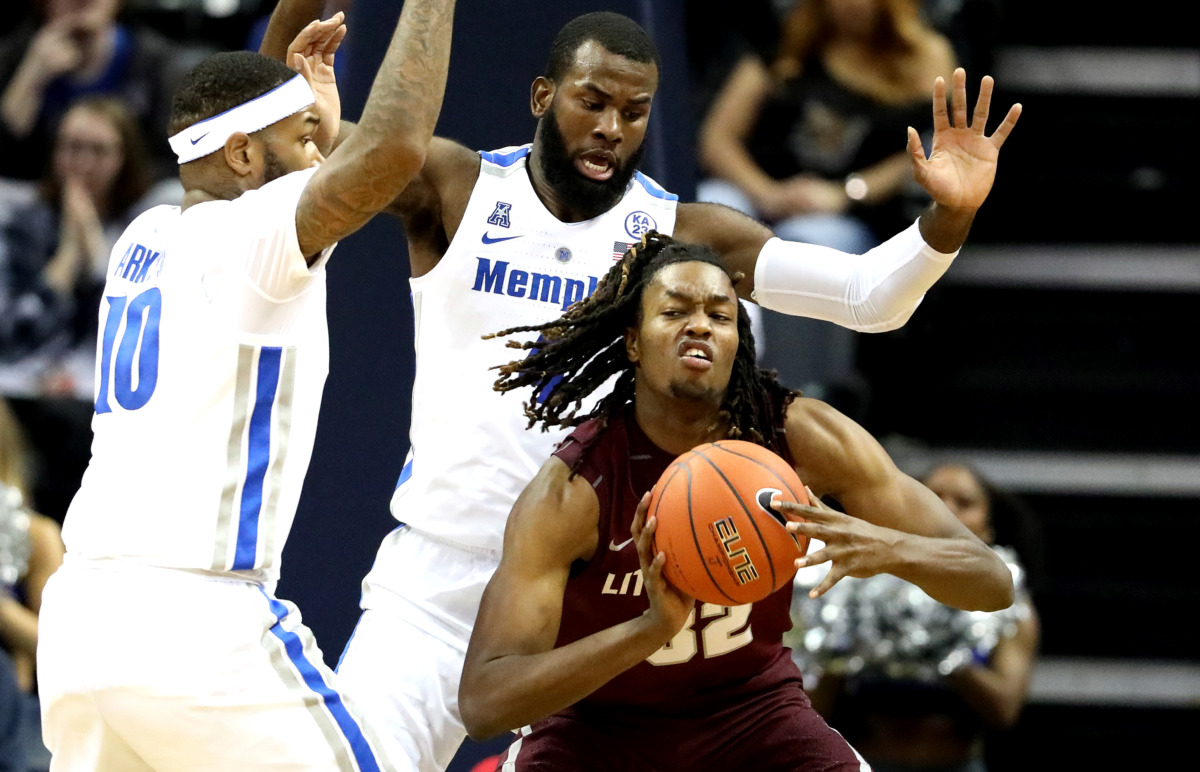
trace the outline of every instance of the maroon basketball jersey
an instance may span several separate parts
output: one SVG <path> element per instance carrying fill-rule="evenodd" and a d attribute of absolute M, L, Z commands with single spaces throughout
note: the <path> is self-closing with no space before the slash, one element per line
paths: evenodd
<path fill-rule="evenodd" d="M 799 681 L 800 675 L 781 639 L 791 626 L 790 615 L 791 583 L 758 603 L 732 607 L 698 602 L 687 625 L 670 643 L 643 662 L 616 677 L 580 703 L 576 707 L 635 706 L 652 713 L 697 715 L 728 703 L 728 699 L 790 680 Z M 557 646 L 562 646 L 640 615 L 648 608 L 636 549 L 630 531 L 637 503 L 676 457 L 654 445 L 636 423 L 631 405 L 603 430 L 595 420 L 580 425 L 554 453 L 572 468 L 583 455 L 577 472 L 592 485 L 599 499 L 598 548 L 590 561 L 574 566 L 566 589 Z"/>

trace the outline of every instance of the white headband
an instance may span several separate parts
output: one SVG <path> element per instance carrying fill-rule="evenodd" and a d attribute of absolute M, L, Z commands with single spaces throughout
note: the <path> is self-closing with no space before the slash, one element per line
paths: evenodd
<path fill-rule="evenodd" d="M 262 95 L 217 115 L 194 124 L 169 138 L 169 142 L 181 165 L 205 156 L 223 147 L 229 137 L 238 132 L 250 134 L 297 113 L 314 104 L 315 100 L 311 88 L 303 76 L 298 74 L 287 82 Z"/>

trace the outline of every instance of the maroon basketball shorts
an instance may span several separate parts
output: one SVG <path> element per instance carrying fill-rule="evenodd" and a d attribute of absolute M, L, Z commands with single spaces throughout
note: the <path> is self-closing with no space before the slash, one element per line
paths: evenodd
<path fill-rule="evenodd" d="M 760 772 L 869 772 L 869 767 L 856 752 L 813 708 L 798 681 L 788 681 L 756 694 L 740 697 L 723 707 L 698 715 L 683 717 L 621 711 L 620 707 L 579 705 L 523 729 L 502 758 L 500 769 L 524 772 L 613 772 L 667 772 L 671 770 L 726 772 L 745 769 Z"/>

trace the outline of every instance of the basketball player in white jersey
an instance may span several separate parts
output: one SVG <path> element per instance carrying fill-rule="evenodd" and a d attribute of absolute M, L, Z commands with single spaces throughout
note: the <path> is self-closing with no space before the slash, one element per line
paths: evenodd
<path fill-rule="evenodd" d="M 408 0 L 356 131 L 326 159 L 341 112 L 331 65 L 345 30 L 340 15 L 309 28 L 295 41 L 297 74 L 280 62 L 249 52 L 217 54 L 194 68 L 174 96 L 171 132 L 185 194 L 181 205 L 152 208 L 133 222 L 112 251 L 101 309 L 92 459 L 63 525 L 66 561 L 48 583 L 41 612 L 38 672 L 45 736 L 55 771 L 408 770 L 415 768 L 369 728 L 342 690 L 293 604 L 273 597 L 282 555 L 310 459 L 328 363 L 326 264 L 338 240 L 354 232 L 397 196 L 420 169 L 439 113 L 448 64 L 454 0 Z"/>
<path fill-rule="evenodd" d="M 517 403 L 492 392 L 495 373 L 487 369 L 512 358 L 501 341 L 482 339 L 496 330 L 550 320 L 590 292 L 614 260 L 651 228 L 715 248 L 733 269 L 745 273 L 746 291 L 763 306 L 867 331 L 895 329 L 906 321 L 925 292 L 946 270 L 992 186 L 998 152 L 1021 112 L 1015 105 L 991 137 L 984 134 L 993 83 L 985 77 L 973 118 L 968 122 L 964 72 L 955 72 L 950 121 L 944 83 L 939 79 L 932 90 L 936 129 L 930 159 L 912 129 L 908 139 L 915 175 L 935 201 L 914 225 L 862 257 L 778 239 L 758 221 L 718 205 L 685 203 L 636 171 L 658 81 L 658 53 L 643 29 L 623 15 L 599 12 L 572 20 L 557 34 L 545 73 L 533 83 L 530 107 L 539 124 L 532 144 L 479 154 L 448 140 L 434 139 L 425 166 L 391 210 L 403 220 L 408 242 L 416 326 L 416 363 L 409 453 L 392 500 L 392 513 L 402 525 L 386 537 L 363 587 L 362 615 L 339 665 L 338 672 L 374 718 L 408 744 L 424 771 L 445 770 L 465 736 L 456 698 L 462 663 L 484 586 L 497 565 L 505 523 L 512 504 L 564 434 L 526 431 L 528 422 Z M 278 55 L 278 42 L 320 12 L 321 0 L 280 0 L 261 50 Z"/>

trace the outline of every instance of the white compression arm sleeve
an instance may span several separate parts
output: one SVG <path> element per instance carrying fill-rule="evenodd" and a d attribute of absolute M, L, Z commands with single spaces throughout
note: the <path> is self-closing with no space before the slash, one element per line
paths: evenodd
<path fill-rule="evenodd" d="M 755 290 L 752 297 L 760 306 L 787 314 L 829 321 L 860 332 L 881 332 L 899 328 L 907 322 L 927 291 L 947 270 L 957 253 L 944 254 L 927 245 L 921 236 L 918 224 L 914 224 L 863 255 L 853 255 L 830 248 L 771 238 L 760 251 L 754 273 Z"/>

